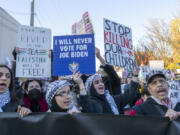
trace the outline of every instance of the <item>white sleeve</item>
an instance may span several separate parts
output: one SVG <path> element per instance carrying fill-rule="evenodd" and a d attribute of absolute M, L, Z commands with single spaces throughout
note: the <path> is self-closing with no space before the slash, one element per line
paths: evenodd
<path fill-rule="evenodd" d="M 0 112 L 3 112 L 2 108 L 0 108 Z"/>

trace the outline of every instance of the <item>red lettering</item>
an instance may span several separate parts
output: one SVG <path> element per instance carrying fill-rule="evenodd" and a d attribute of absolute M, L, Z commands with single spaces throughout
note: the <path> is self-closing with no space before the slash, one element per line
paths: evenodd
<path fill-rule="evenodd" d="M 129 49 L 133 50 L 131 49 L 133 49 L 132 41 L 133 40 L 129 39 Z"/>
<path fill-rule="evenodd" d="M 113 44 L 115 44 L 114 39 L 114 33 L 112 33 L 112 36 Z"/>
<path fill-rule="evenodd" d="M 111 36 L 111 32 L 109 32 L 109 43 L 112 43 Z"/>
<path fill-rule="evenodd" d="M 125 47 L 123 43 L 122 35 L 120 35 L 121 47 Z"/>
<path fill-rule="evenodd" d="M 118 35 L 116 33 L 116 45 L 119 46 L 121 45 L 119 44 L 118 43 Z"/>
<path fill-rule="evenodd" d="M 129 40 L 124 37 L 123 38 L 124 46 L 128 48 L 129 48 Z"/>
<path fill-rule="evenodd" d="M 108 32 L 104 31 L 104 41 L 105 43 L 108 42 L 108 37 L 107 39 Z"/>

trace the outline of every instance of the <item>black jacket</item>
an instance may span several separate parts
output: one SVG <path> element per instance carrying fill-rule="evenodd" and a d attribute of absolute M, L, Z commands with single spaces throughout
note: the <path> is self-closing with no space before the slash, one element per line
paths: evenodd
<path fill-rule="evenodd" d="M 111 95 L 117 95 L 121 93 L 121 80 L 114 69 L 113 66 L 106 64 L 107 65 L 103 66 L 104 71 L 108 74 L 108 76 L 105 80 L 104 78 L 103 80 L 105 86 L 105 89 L 108 89 Z"/>
<path fill-rule="evenodd" d="M 2 107 L 3 112 L 17 112 L 18 104 L 17 102 L 10 102 L 8 103 Z"/>
<path fill-rule="evenodd" d="M 82 96 L 81 94 L 80 99 L 80 104 L 82 108 L 83 113 L 84 112 L 91 113 L 106 113 L 111 114 L 113 113 L 108 102 L 107 102 L 105 98 L 103 98 L 93 97 L 88 95 Z M 133 100 L 134 100 L 134 97 L 135 99 L 137 92 L 138 94 L 138 87 L 140 87 L 138 83 L 132 82 L 131 83 L 130 88 L 123 94 L 118 94 L 120 95 L 113 96 L 115 102 L 118 108 L 120 113 L 122 112 L 123 107 Z"/>
<path fill-rule="evenodd" d="M 135 111 L 137 115 L 145 115 L 160 116 L 164 116 L 168 109 L 166 106 L 158 104 L 153 98 L 149 97 L 144 103 L 138 106 L 137 107 Z M 174 109 L 176 111 L 180 111 L 180 105 L 179 103 L 177 104 L 176 105 Z"/>
<path fill-rule="evenodd" d="M 129 103 L 130 107 L 133 107 L 135 105 L 136 101 L 140 99 L 141 98 L 141 94 L 139 93 L 138 92 L 135 98 L 133 98 L 135 99 L 130 102 Z M 124 88 L 124 91 L 128 90 L 129 88 L 130 90 L 130 84 L 126 84 Z M 139 90 L 139 89 L 140 88 L 136 89 Z"/>

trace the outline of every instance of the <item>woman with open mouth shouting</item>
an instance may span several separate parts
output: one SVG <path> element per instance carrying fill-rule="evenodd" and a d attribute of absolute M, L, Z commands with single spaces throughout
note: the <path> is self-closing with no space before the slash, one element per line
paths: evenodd
<path fill-rule="evenodd" d="M 46 100 L 49 106 L 49 108 L 48 112 L 66 112 L 71 114 L 75 112 L 78 113 L 79 111 L 75 105 L 74 104 L 73 98 L 73 94 L 71 90 L 70 89 L 70 83 L 66 80 L 57 80 L 49 84 L 47 89 L 46 96 Z"/>
<path fill-rule="evenodd" d="M 19 103 L 13 88 L 13 75 L 11 69 L 5 65 L 0 65 L 0 112 L 19 112 L 19 113 L 22 117 L 30 113 L 32 112 L 27 108 L 23 107 L 19 104 Z"/>
<path fill-rule="evenodd" d="M 102 113 L 119 115 L 121 109 L 135 98 L 137 93 L 138 93 L 139 87 L 138 81 L 137 77 L 133 77 L 133 79 L 131 83 L 130 84 L 130 88 L 123 94 L 116 95 L 114 96 L 110 95 L 108 90 L 105 90 L 105 87 L 102 78 L 99 74 L 95 74 L 89 77 L 86 81 L 84 88 L 83 87 L 83 83 L 78 77 L 82 75 L 79 73 L 73 78 L 75 82 L 79 84 L 80 88 L 80 103 L 83 112 L 92 113 Z"/>

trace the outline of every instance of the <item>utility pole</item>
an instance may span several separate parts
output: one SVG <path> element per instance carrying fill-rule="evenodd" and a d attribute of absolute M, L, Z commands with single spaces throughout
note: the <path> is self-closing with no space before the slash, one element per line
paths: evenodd
<path fill-rule="evenodd" d="M 34 7 L 34 1 L 36 0 L 31 0 L 31 13 L 30 22 L 30 26 L 34 26 L 34 14 L 35 16 Z"/>

